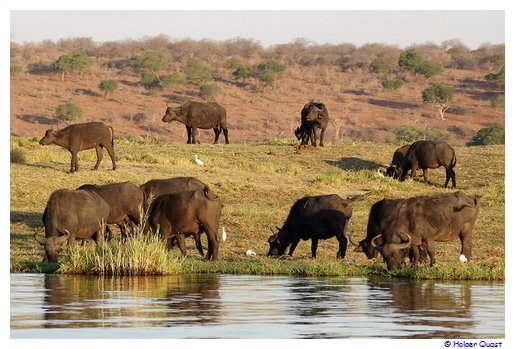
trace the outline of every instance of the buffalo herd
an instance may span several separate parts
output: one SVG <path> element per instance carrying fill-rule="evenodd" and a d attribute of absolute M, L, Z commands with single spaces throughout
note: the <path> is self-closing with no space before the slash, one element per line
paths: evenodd
<path fill-rule="evenodd" d="M 122 239 L 128 239 L 138 226 L 144 234 L 158 233 L 169 249 L 176 245 L 186 255 L 185 238 L 192 236 L 200 254 L 204 256 L 200 235 L 206 233 L 208 243 L 207 260 L 216 260 L 219 253 L 219 240 L 218 233 L 222 206 L 221 199 L 204 183 L 193 177 L 177 177 L 164 179 L 153 179 L 139 186 L 129 182 L 103 184 L 85 184 L 74 190 L 58 189 L 50 195 L 42 218 L 45 229 L 45 237 L 34 233 L 34 239 L 44 247 L 45 253 L 44 261 L 57 262 L 60 251 L 75 240 L 92 239 L 101 245 L 105 236 L 113 235 L 108 225 L 118 225 Z M 344 199 L 335 194 L 303 197 L 293 204 L 283 225 L 268 238 L 269 247 L 268 256 L 283 256 L 289 247 L 288 256 L 292 255 L 300 240 L 311 240 L 311 254 L 315 259 L 319 239 L 337 238 L 338 244 L 337 258 L 345 258 L 348 241 L 355 246 L 354 252 L 363 252 L 369 260 L 381 254 L 389 270 L 399 268 L 407 259 L 415 266 L 426 261 L 428 256 L 431 267 L 435 262 L 435 242 L 448 241 L 459 238 L 462 246 L 459 260 L 465 262 L 471 259 L 472 233 L 479 207 L 478 199 L 459 191 L 449 193 L 398 199 L 383 199 L 371 205 L 365 237 L 360 242 L 346 232 L 353 211 L 352 203 L 356 198 Z M 447 142 L 421 140 L 397 149 L 383 175 L 403 181 L 409 173 L 412 179 L 420 168 L 423 172 L 424 180 L 428 181 L 427 170 L 444 167 L 446 174 L 445 188 L 452 180 L 452 188 L 456 188 L 456 152 Z M 47 130 L 39 144 L 56 144 L 70 151 L 72 155 L 70 173 L 78 170 L 77 153 L 82 150 L 95 148 L 97 154 L 96 171 L 102 159 L 102 150 L 106 147 L 116 170 L 112 127 L 99 122 L 71 125 L 59 131 Z M 197 144 L 196 134 L 198 128 L 214 130 L 216 144 L 221 133 L 229 144 L 226 110 L 217 103 L 187 102 L 176 108 L 167 107 L 162 122 L 178 121 L 186 126 L 189 144 Z M 323 103 L 309 102 L 301 110 L 301 125 L 294 132 L 301 145 L 323 146 L 324 135 L 329 119 L 327 107 Z"/>

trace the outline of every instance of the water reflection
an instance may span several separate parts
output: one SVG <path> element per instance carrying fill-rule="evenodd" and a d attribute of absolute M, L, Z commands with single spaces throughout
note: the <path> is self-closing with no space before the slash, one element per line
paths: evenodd
<path fill-rule="evenodd" d="M 167 338 L 422 338 L 481 338 L 504 337 L 504 284 L 489 283 L 413 282 L 389 279 L 359 278 L 305 278 L 221 275 L 197 275 L 154 277 L 112 277 L 11 274 L 11 336 L 18 338 L 41 338 L 46 336 L 60 338 L 55 329 L 65 329 L 68 337 L 86 337 L 89 329 L 104 328 L 102 336 L 116 338 L 140 338 L 148 336 Z"/>

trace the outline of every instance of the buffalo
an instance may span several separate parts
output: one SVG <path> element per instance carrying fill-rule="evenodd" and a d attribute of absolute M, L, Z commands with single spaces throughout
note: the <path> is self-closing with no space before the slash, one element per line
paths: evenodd
<path fill-rule="evenodd" d="M 214 102 L 204 103 L 191 101 L 183 104 L 178 108 L 167 107 L 165 114 L 162 119 L 163 122 L 177 121 L 184 124 L 186 127 L 188 138 L 187 144 L 196 144 L 197 142 L 196 138 L 197 128 L 204 129 L 212 128 L 215 133 L 215 139 L 213 144 L 217 144 L 221 132 L 223 132 L 225 139 L 225 144 L 229 144 L 227 123 L 226 116 L 226 112 L 225 108 Z"/>
<path fill-rule="evenodd" d="M 367 235 L 365 239 L 359 242 L 359 248 L 370 258 L 374 256 L 374 249 L 381 253 L 387 264 L 388 270 L 397 268 L 402 264 L 407 254 L 411 255 L 412 262 L 416 266 L 420 259 L 420 252 L 426 249 L 430 259 L 430 266 L 435 264 L 435 241 L 449 241 L 459 236 L 462 246 L 459 261 L 470 261 L 472 249 L 472 236 L 473 228 L 479 209 L 478 199 L 459 191 L 454 193 L 448 193 L 431 196 L 418 196 L 405 199 L 384 199 L 377 202 L 371 207 L 367 228 Z"/>
<path fill-rule="evenodd" d="M 56 144 L 70 151 L 71 153 L 71 164 L 70 173 L 78 171 L 78 166 L 77 153 L 80 151 L 95 148 L 97 156 L 97 161 L 93 169 L 97 170 L 100 163 L 103 158 L 103 148 L 106 148 L 112 161 L 112 169 L 116 171 L 113 136 L 113 128 L 101 122 L 89 122 L 70 125 L 63 129 L 57 131 L 50 129 L 46 131 L 45 136 L 38 142 L 42 145 Z"/>
<path fill-rule="evenodd" d="M 456 177 L 454 169 L 456 162 L 456 157 L 454 149 L 447 143 L 442 141 L 417 141 L 410 146 L 402 164 L 399 174 L 399 179 L 404 180 L 409 170 L 411 170 L 411 178 L 414 178 L 417 169 L 422 169 L 425 182 L 428 182 L 427 173 L 427 169 L 433 169 L 443 166 L 446 171 L 446 179 L 444 187 L 447 188 L 449 181 L 452 180 L 452 188 L 456 188 Z"/>
<path fill-rule="evenodd" d="M 144 203 L 145 210 L 149 210 L 150 198 L 156 198 L 162 195 L 169 194 L 173 194 L 178 192 L 204 189 L 207 185 L 194 177 L 173 177 L 175 178 L 159 179 L 152 179 L 140 186 L 140 189 L 143 190 L 145 197 L 145 205 Z M 204 256 L 203 248 L 201 243 L 200 234 L 178 234 L 168 239 L 168 247 L 172 247 L 176 241 L 184 256 L 186 253 L 184 238 L 191 235 L 194 238 L 196 246 L 200 254 Z"/>
<path fill-rule="evenodd" d="M 200 190 L 184 191 L 171 194 L 162 195 L 157 198 L 152 205 L 149 215 L 149 223 L 146 228 L 146 232 L 150 228 L 154 231 L 158 231 L 164 241 L 172 237 L 187 234 L 193 234 L 198 235 L 205 231 L 208 242 L 208 251 L 206 257 L 209 260 L 215 260 L 218 256 L 219 242 L 218 231 L 221 212 L 221 202 L 218 196 L 214 195 L 207 186 Z M 181 247 L 181 240 L 177 239 L 180 248 L 183 250 L 184 246 Z"/>
<path fill-rule="evenodd" d="M 123 182 L 121 183 L 106 184 L 104 185 L 86 184 L 79 187 L 78 190 L 87 190 L 97 193 L 110 207 L 110 212 L 106 224 L 118 224 L 122 237 L 128 237 L 125 228 L 125 222 L 128 220 L 131 224 L 139 225 L 143 216 L 144 194 L 143 189 L 130 182 Z"/>
<path fill-rule="evenodd" d="M 411 144 L 406 144 L 395 151 L 390 164 L 387 168 L 386 170 L 386 174 L 388 177 L 392 177 L 395 179 L 401 178 L 400 177 L 402 170 L 402 165 L 404 161 L 408 151 Z"/>
<path fill-rule="evenodd" d="M 327 108 L 323 103 L 310 102 L 305 105 L 301 111 L 301 125 L 295 132 L 297 139 L 301 140 L 301 145 L 306 145 L 310 139 L 312 146 L 316 146 L 318 136 L 317 133 L 317 129 L 321 129 L 319 145 L 322 147 L 324 146 L 323 141 L 324 136 L 329 120 L 329 116 Z"/>
<path fill-rule="evenodd" d="M 268 240 L 270 247 L 268 254 L 270 256 L 279 256 L 284 254 L 288 246 L 290 246 L 288 255 L 291 256 L 301 239 L 306 240 L 312 239 L 311 250 L 313 258 L 316 258 L 316 252 L 319 239 L 327 239 L 335 236 L 339 243 L 339 248 L 337 254 L 337 258 L 344 258 L 346 253 L 347 243 L 345 232 L 348 222 L 352 215 L 352 208 L 349 200 L 345 200 L 335 194 L 330 195 L 314 196 L 308 196 L 298 200 L 294 204 L 291 208 L 288 216 L 282 228 L 278 228 L 278 232 L 271 236 Z"/>
<path fill-rule="evenodd" d="M 72 246 L 74 239 L 87 239 L 92 238 L 98 243 L 102 243 L 105 223 L 108 219 L 110 212 L 110 207 L 97 193 L 85 190 L 73 190 L 61 189 L 52 193 L 48 201 L 42 218 L 45 228 L 45 238 L 37 234 L 34 234 L 34 239 L 44 246 L 46 256 L 44 260 L 57 263 L 59 254 L 65 243 L 68 242 L 68 246 Z"/>

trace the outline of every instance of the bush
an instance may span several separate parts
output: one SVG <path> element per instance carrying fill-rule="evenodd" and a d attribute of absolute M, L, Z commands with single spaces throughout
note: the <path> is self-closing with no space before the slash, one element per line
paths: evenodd
<path fill-rule="evenodd" d="M 146 68 L 155 73 L 157 73 L 167 67 L 169 62 L 167 57 L 164 52 L 154 51 L 148 51 L 143 56 L 138 58 L 136 62 L 136 66 L 139 67 Z"/>
<path fill-rule="evenodd" d="M 67 104 L 59 105 L 57 108 L 55 114 L 57 119 L 61 121 L 74 121 L 78 119 L 79 119 L 82 114 L 82 111 L 79 105 L 72 103 L 65 103 Z"/>
<path fill-rule="evenodd" d="M 242 79 L 242 80 L 244 83 L 246 79 L 252 77 L 252 70 L 250 67 L 242 65 L 242 66 L 237 67 L 235 71 L 234 70 L 232 74 L 234 79 L 237 80 Z"/>
<path fill-rule="evenodd" d="M 448 141 L 452 138 L 452 134 L 446 130 L 434 129 L 426 129 L 419 126 L 405 126 L 398 129 L 396 133 L 396 138 L 399 143 L 411 143 L 420 140 L 427 140 Z"/>
<path fill-rule="evenodd" d="M 277 79 L 276 73 L 272 71 L 268 70 L 264 70 L 260 75 L 260 81 L 266 86 L 273 86 L 275 83 Z"/>
<path fill-rule="evenodd" d="M 205 62 L 198 58 L 193 58 L 187 62 L 186 72 L 186 76 L 188 80 L 194 84 L 200 85 L 213 80 L 212 71 L 211 67 Z"/>
<path fill-rule="evenodd" d="M 183 74 L 177 73 L 172 73 L 172 74 L 162 77 L 161 80 L 160 85 L 164 88 L 168 88 L 177 85 L 182 85 L 186 83 L 186 78 Z"/>
<path fill-rule="evenodd" d="M 258 65 L 258 70 L 263 71 L 269 71 L 277 73 L 279 73 L 285 70 L 287 66 L 283 63 L 277 60 L 269 60 L 268 62 L 262 63 Z"/>
<path fill-rule="evenodd" d="M 379 73 L 386 73 L 390 71 L 391 65 L 390 67 L 390 63 L 385 57 L 379 56 L 374 59 L 374 61 L 370 64 L 370 68 L 372 72 Z"/>
<path fill-rule="evenodd" d="M 467 143 L 468 146 L 485 145 L 505 144 L 505 129 L 504 125 L 498 124 L 496 125 L 478 130 L 469 143 Z"/>
<path fill-rule="evenodd" d="M 25 153 L 22 149 L 18 148 L 15 148 L 10 150 L 10 163 L 23 164 L 27 163 L 26 162 L 26 158 Z"/>
<path fill-rule="evenodd" d="M 118 82 L 113 80 L 102 80 L 99 85 L 99 89 L 103 92 L 105 98 L 107 98 L 109 94 L 110 93 L 114 92 L 117 88 L 118 86 Z"/>
<path fill-rule="evenodd" d="M 500 108 L 504 109 L 505 105 L 505 96 L 501 95 L 499 95 L 490 100 L 490 107 L 495 108 Z"/>
<path fill-rule="evenodd" d="M 383 88 L 391 90 L 395 90 L 398 89 L 403 86 L 404 82 L 403 80 L 397 79 L 392 79 L 388 80 L 383 80 L 382 83 L 381 82 Z"/>
<path fill-rule="evenodd" d="M 220 92 L 220 88 L 215 84 L 203 84 L 202 86 L 201 84 L 199 91 L 199 95 L 207 101 Z"/>
<path fill-rule="evenodd" d="M 140 84 L 145 87 L 144 88 L 149 90 L 159 85 L 159 81 L 157 77 L 154 73 L 149 72 L 145 72 L 141 74 Z"/>
<path fill-rule="evenodd" d="M 23 67 L 21 65 L 17 64 L 12 64 L 10 67 L 10 75 L 11 77 L 15 77 L 22 73 L 23 71 Z"/>

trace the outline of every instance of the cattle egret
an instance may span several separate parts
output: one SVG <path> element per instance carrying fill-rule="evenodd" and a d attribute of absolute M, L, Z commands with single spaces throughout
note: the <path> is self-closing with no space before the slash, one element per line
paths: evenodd
<path fill-rule="evenodd" d="M 224 227 L 222 229 L 222 241 L 225 241 L 227 238 L 227 233 Z"/>
<path fill-rule="evenodd" d="M 468 260 L 464 255 L 460 255 L 459 260 L 460 262 L 464 263 L 468 261 Z"/>
<path fill-rule="evenodd" d="M 384 178 L 385 177 L 381 170 L 379 169 L 377 169 L 377 172 L 378 176 Z"/>
<path fill-rule="evenodd" d="M 246 251 L 246 255 L 249 256 L 256 255 L 256 252 L 253 251 L 249 249 Z"/>
<path fill-rule="evenodd" d="M 199 159 L 197 154 L 195 154 L 195 161 L 198 165 L 203 166 L 204 166 L 204 162 L 203 161 Z"/>

